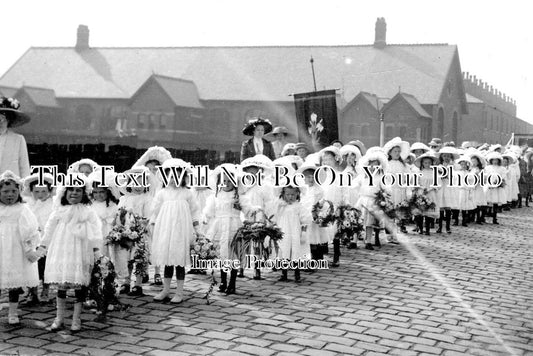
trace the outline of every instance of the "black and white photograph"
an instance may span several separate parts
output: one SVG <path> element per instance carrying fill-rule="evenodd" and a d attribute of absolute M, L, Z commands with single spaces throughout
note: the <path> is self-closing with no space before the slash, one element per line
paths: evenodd
<path fill-rule="evenodd" d="M 0 55 L 0 355 L 207 355 L 226 356 L 441 355 L 533 355 L 533 26 L 527 1 L 427 1 L 271 0 L 128 1 L 0 0 L 3 32 Z"/>

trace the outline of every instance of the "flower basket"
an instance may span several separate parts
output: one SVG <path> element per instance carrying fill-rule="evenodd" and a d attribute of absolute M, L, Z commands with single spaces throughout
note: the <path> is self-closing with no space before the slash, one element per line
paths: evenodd
<path fill-rule="evenodd" d="M 212 242 L 206 237 L 202 235 L 196 237 L 194 243 L 190 247 L 190 255 L 193 256 L 197 255 L 199 259 L 204 260 L 214 260 L 218 258 L 218 255 L 216 245 Z"/>
<path fill-rule="evenodd" d="M 104 317 L 105 317 L 109 305 L 121 305 L 116 296 L 116 289 L 117 285 L 115 281 L 116 275 L 114 265 L 108 257 L 103 256 L 96 260 L 92 270 L 90 282 L 88 290 L 89 290 L 89 298 L 96 302 L 97 313 Z"/>
<path fill-rule="evenodd" d="M 238 229 L 230 244 L 230 248 L 235 257 L 241 261 L 241 265 L 245 266 L 246 260 L 246 255 L 252 252 L 260 258 L 267 260 L 273 251 L 279 252 L 279 242 L 283 237 L 283 233 L 279 227 L 271 221 L 272 217 L 266 217 L 265 221 L 245 221 L 242 227 Z"/>
<path fill-rule="evenodd" d="M 432 211 L 436 209 L 436 204 L 427 197 L 429 192 L 427 188 L 423 189 L 417 189 L 413 194 L 409 202 L 411 209 L 413 215 L 419 215 L 428 211 Z"/>
<path fill-rule="evenodd" d="M 334 222 L 335 222 L 336 217 L 334 205 L 331 201 L 323 199 L 319 201 L 313 206 L 312 211 L 313 222 L 317 224 L 322 227 L 326 227 Z"/>
<path fill-rule="evenodd" d="M 344 238 L 343 243 L 347 245 L 350 241 L 350 237 L 355 236 L 364 230 L 361 212 L 357 209 L 348 204 L 338 206 L 335 212 L 335 216 L 336 230 L 335 238 Z"/>
<path fill-rule="evenodd" d="M 385 215 L 391 219 L 396 219 L 398 216 L 396 209 L 391 199 L 391 195 L 383 189 L 380 189 L 376 194 L 374 202 L 375 204 Z"/>

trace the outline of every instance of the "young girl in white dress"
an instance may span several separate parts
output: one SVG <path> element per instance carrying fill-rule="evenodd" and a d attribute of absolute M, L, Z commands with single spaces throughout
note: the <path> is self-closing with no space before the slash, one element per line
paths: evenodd
<path fill-rule="evenodd" d="M 159 168 L 163 163 L 172 158 L 171 153 L 166 148 L 158 146 L 151 146 L 137 161 L 133 167 L 140 166 L 146 166 L 150 171 L 149 175 L 150 183 L 149 195 L 153 198 L 163 185 L 162 178 L 159 172 Z M 155 266 L 154 277 L 154 285 L 162 285 L 162 282 L 160 270 L 160 266 Z M 149 241 L 148 245 L 151 245 L 151 241 Z M 151 236 L 148 237 L 151 240 Z"/>
<path fill-rule="evenodd" d="M 438 160 L 433 152 L 428 151 L 428 152 L 421 155 L 414 161 L 415 165 L 419 168 L 420 178 L 419 183 L 420 187 L 416 189 L 416 194 L 424 194 L 428 201 L 435 203 L 435 208 L 421 211 L 419 216 L 415 217 L 417 224 L 419 234 L 430 235 L 430 229 L 435 218 L 438 218 L 440 209 L 439 207 L 438 192 L 439 188 L 434 186 L 434 180 L 432 166 L 436 164 Z"/>
<path fill-rule="evenodd" d="M 52 196 L 54 189 L 52 186 L 53 182 L 53 176 L 47 173 L 43 175 L 44 182 L 44 186 L 39 186 L 38 184 L 39 174 L 34 174 L 28 177 L 24 181 L 24 188 L 23 195 L 29 195 L 26 200 L 29 207 L 36 217 L 39 225 L 39 232 L 42 236 L 47 221 L 53 210 L 53 201 Z M 49 298 L 49 285 L 44 282 L 44 273 L 46 262 L 46 257 L 44 257 L 39 259 L 37 263 L 39 274 L 39 280 L 43 283 L 40 298 L 41 301 L 46 302 Z M 31 288 L 29 295 L 29 304 L 35 304 L 39 302 L 39 298 L 37 296 L 37 288 Z"/>
<path fill-rule="evenodd" d="M 228 173 L 232 174 L 235 180 L 238 180 L 238 166 L 226 163 L 217 167 L 213 174 L 213 178 L 216 183 L 215 188 L 216 193 L 208 198 L 207 203 L 203 211 L 204 218 L 209 222 L 206 237 L 212 241 L 217 247 L 219 260 L 223 261 L 232 259 L 233 255 L 230 250 L 230 245 L 235 234 L 242 224 L 240 217 L 241 207 L 240 208 L 238 189 L 231 181 L 223 170 L 225 168 Z M 227 271 L 221 268 L 221 283 L 219 287 L 219 292 L 228 294 L 236 294 L 236 287 L 237 269 L 231 269 L 229 284 L 227 282 Z"/>
<path fill-rule="evenodd" d="M 474 200 L 474 190 L 476 189 L 465 184 L 462 184 L 462 186 L 458 188 L 459 194 L 459 206 L 461 211 L 462 219 L 462 226 L 467 227 L 471 216 L 476 207 Z M 463 183 L 464 183 L 466 178 L 471 175 L 470 170 L 470 156 L 463 155 L 456 161 L 460 168 L 457 173 Z M 469 181 L 473 181 L 473 178 L 468 178 Z"/>
<path fill-rule="evenodd" d="M 354 207 L 359 197 L 359 193 L 355 186 L 355 180 L 358 175 L 362 173 L 357 165 L 362 156 L 360 150 L 355 145 L 348 144 L 341 147 L 340 151 L 343 162 L 345 166 L 343 174 L 351 176 L 351 180 L 343 190 L 344 196 L 343 200 L 345 204 Z M 357 248 L 357 236 L 350 236 L 350 241 L 347 248 L 350 249 Z"/>
<path fill-rule="evenodd" d="M 506 172 L 505 168 L 501 166 L 503 159 L 500 153 L 494 151 L 488 153 L 486 157 L 487 165 L 485 168 L 485 172 L 487 175 L 487 180 L 490 175 L 494 177 L 498 176 L 503 180 L 499 186 L 494 186 L 486 185 L 485 189 L 487 202 L 489 209 L 489 213 L 493 218 L 493 224 L 498 225 L 497 217 L 498 207 L 506 203 L 507 201 L 505 190 L 505 185 L 507 184 L 506 177 Z"/>
<path fill-rule="evenodd" d="M 138 185 L 131 181 L 127 182 L 128 187 L 122 188 L 122 192 L 126 194 L 119 199 L 118 209 L 123 208 L 146 219 L 150 218 L 152 210 L 152 198 L 149 192 L 149 187 L 143 187 L 141 183 L 141 177 L 145 175 L 147 185 L 151 186 L 151 181 L 148 168 L 144 166 L 137 166 L 125 172 L 138 176 Z M 139 296 L 143 295 L 143 291 L 142 287 L 143 279 L 146 281 L 148 274 L 148 270 L 136 271 L 136 275 L 135 286 L 130 290 L 131 278 L 134 268 L 134 263 L 135 247 L 128 249 L 116 245 L 114 252 L 115 256 L 115 267 L 118 278 L 123 280 L 122 284 L 119 291 L 120 294 L 127 294 L 131 296 Z M 118 215 L 113 224 L 120 224 L 121 222 Z M 148 241 L 144 242 L 148 245 Z"/>
<path fill-rule="evenodd" d="M 277 258 L 282 260 L 291 261 L 294 266 L 295 276 L 295 283 L 301 283 L 300 269 L 297 266 L 299 260 L 310 259 L 310 247 L 305 232 L 312 219 L 309 209 L 300 203 L 300 189 L 297 187 L 287 186 L 279 189 L 281 191 L 279 199 L 275 200 L 268 209 L 273 216 L 273 219 L 283 232 L 284 235 L 279 244 L 280 250 Z M 282 275 L 278 281 L 288 281 L 288 269 L 282 268 Z"/>
<path fill-rule="evenodd" d="M 18 311 L 19 296 L 22 292 L 22 288 L 31 287 L 37 287 L 39 283 L 36 260 L 42 255 L 35 250 L 39 242 L 38 220 L 23 201 L 20 195 L 22 184 L 21 180 L 10 171 L 6 171 L 0 177 L 0 290 L 8 290 L 9 301 L 8 324 L 13 325 L 19 324 Z"/>
<path fill-rule="evenodd" d="M 439 165 L 441 170 L 446 169 L 447 175 L 442 178 L 440 182 L 441 186 L 439 190 L 440 214 L 439 225 L 437 233 L 442 233 L 443 220 L 445 222 L 446 233 L 451 233 L 451 227 L 452 209 L 458 209 L 458 196 L 457 188 L 449 186 L 450 180 L 448 168 L 454 165 L 454 160 L 458 159 L 459 155 L 454 147 L 442 147 L 436 155 L 439 159 Z"/>
<path fill-rule="evenodd" d="M 485 219 L 485 212 L 487 204 L 485 193 L 481 179 L 481 174 L 486 164 L 485 160 L 479 152 L 470 152 L 471 166 L 471 173 L 477 176 L 480 181 L 476 186 L 474 190 L 473 196 L 474 204 L 476 205 L 475 214 L 475 220 L 476 224 L 483 224 Z"/>
<path fill-rule="evenodd" d="M 366 173 L 358 176 L 356 180 L 356 186 L 359 191 L 359 199 L 355 206 L 360 211 L 365 231 L 365 248 L 369 250 L 374 250 L 372 243 L 372 234 L 374 231 L 374 245 L 380 247 L 381 245 L 379 238 L 380 230 L 386 228 L 396 242 L 396 226 L 393 221 L 386 217 L 381 207 L 377 206 L 375 202 L 376 194 L 381 190 L 390 194 L 391 188 L 382 184 L 382 178 L 385 170 L 387 169 L 388 161 L 387 157 L 379 147 L 370 147 L 359 163 L 362 170 L 365 166 L 372 173 L 373 181 L 371 185 L 370 177 Z"/>
<path fill-rule="evenodd" d="M 42 247 L 47 248 L 47 258 L 45 272 L 45 283 L 56 284 L 58 288 L 57 301 L 57 315 L 50 330 L 57 330 L 63 328 L 67 289 L 74 288 L 76 297 L 71 327 L 71 331 L 79 331 L 81 327 L 81 318 L 82 304 L 85 300 L 87 295 L 87 287 L 90 281 L 92 265 L 95 259 L 101 256 L 99 249 L 102 243 L 102 232 L 100 220 L 90 205 L 91 203 L 88 192 L 90 187 L 88 179 L 84 175 L 76 174 L 77 180 L 84 185 L 60 187 L 57 193 L 60 200 L 60 206 L 53 211 L 45 227 L 45 231 L 41 243 Z"/>
<path fill-rule="evenodd" d="M 384 153 L 388 156 L 388 163 L 386 173 L 391 173 L 398 177 L 400 174 L 404 175 L 411 172 L 410 166 L 405 163 L 405 161 L 410 153 L 409 148 L 409 143 L 400 139 L 402 138 L 396 137 L 385 144 L 383 148 Z M 410 197 L 411 189 L 406 186 L 406 180 L 402 177 L 401 183 L 397 177 L 397 179 L 394 185 L 391 186 L 391 196 L 393 204 L 397 206 L 405 202 Z M 402 217 L 399 222 L 401 233 L 408 233 L 405 225 L 407 221 Z M 389 242 L 396 242 L 394 239 Z"/>
<path fill-rule="evenodd" d="M 315 204 L 324 199 L 324 192 L 322 187 L 316 184 L 314 174 L 318 167 L 316 165 L 306 162 L 298 169 L 298 172 L 304 175 L 306 187 L 302 190 L 301 199 L 301 203 L 311 214 Z M 320 226 L 314 222 L 309 223 L 305 233 L 307 235 L 307 239 L 310 245 L 311 258 L 316 261 L 323 260 L 324 258 L 324 251 L 321 245 L 329 243 L 327 228 Z"/>
<path fill-rule="evenodd" d="M 240 193 L 240 201 L 242 208 L 241 219 L 244 220 L 255 221 L 253 220 L 261 221 L 266 218 L 265 209 L 275 199 L 273 190 L 270 179 L 270 175 L 273 169 L 273 163 L 269 158 L 263 155 L 258 155 L 246 159 L 241 162 L 241 167 L 243 174 L 249 174 L 257 176 L 262 174 L 264 178 L 261 186 L 257 184 L 247 187 L 243 187 Z M 254 268 L 255 274 L 253 280 L 262 280 L 261 271 L 258 267 Z M 243 279 L 244 275 L 244 271 L 241 267 L 238 277 Z M 255 253 L 255 246 L 251 248 L 254 250 L 249 253 Z"/>
<path fill-rule="evenodd" d="M 188 187 L 188 178 L 186 172 L 190 172 L 190 165 L 182 160 L 173 158 L 166 161 L 162 166 L 170 178 L 169 184 L 158 192 L 154 199 L 152 217 L 149 222 L 153 228 L 153 236 L 151 257 L 153 265 L 164 266 L 163 290 L 154 297 L 154 301 L 164 301 L 169 298 L 171 282 L 174 272 L 176 270 L 177 287 L 175 296 L 169 301 L 173 303 L 181 303 L 183 299 L 183 293 L 185 274 L 185 267 L 190 265 L 190 246 L 195 236 L 199 234 L 200 211 L 191 191 Z M 181 181 L 177 182 L 172 176 L 170 169 L 174 169 L 179 176 L 184 170 Z"/>
<path fill-rule="evenodd" d="M 506 202 L 503 209 L 509 211 L 514 202 L 516 202 L 518 197 L 518 188 L 516 172 L 514 169 L 514 165 L 516 162 L 516 156 L 512 152 L 508 151 L 502 155 L 503 160 L 502 164 L 505 169 L 506 173 L 506 180 L 508 184 L 504 188 L 506 196 Z"/>

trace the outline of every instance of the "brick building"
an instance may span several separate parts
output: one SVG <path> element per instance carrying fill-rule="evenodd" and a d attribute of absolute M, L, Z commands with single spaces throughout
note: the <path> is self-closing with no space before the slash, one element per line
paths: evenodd
<path fill-rule="evenodd" d="M 344 141 L 356 138 L 370 146 L 379 144 L 379 113 L 383 113 L 387 139 L 399 135 L 410 141 L 427 141 L 432 137 L 441 137 L 445 140 L 480 140 L 479 131 L 483 129 L 485 141 L 502 143 L 514 128 L 523 133 L 532 132 L 532 126 L 516 118 L 516 105 L 508 99 L 500 100 L 494 89 L 480 89 L 462 74 L 457 46 L 444 44 L 386 44 L 386 24 L 382 18 L 377 20 L 374 44 L 349 46 L 225 47 L 145 48 L 102 48 L 89 46 L 89 29 L 80 24 L 76 47 L 31 47 L 0 79 L 0 93 L 9 96 L 20 96 L 24 110 L 29 110 L 33 118 L 31 123 L 18 129 L 26 137 L 34 152 L 43 152 L 42 145 L 50 146 L 50 155 L 68 150 L 70 160 L 85 155 L 111 159 L 105 152 L 111 147 L 122 147 L 112 158 L 128 160 L 147 147 L 155 144 L 167 147 L 177 155 L 197 163 L 214 163 L 233 160 L 244 138 L 240 131 L 244 123 L 253 116 L 267 117 L 276 125 L 283 125 L 296 132 L 295 108 L 290 94 L 311 91 L 314 86 L 308 59 L 313 56 L 318 89 L 338 89 L 337 94 L 340 139 Z"/>

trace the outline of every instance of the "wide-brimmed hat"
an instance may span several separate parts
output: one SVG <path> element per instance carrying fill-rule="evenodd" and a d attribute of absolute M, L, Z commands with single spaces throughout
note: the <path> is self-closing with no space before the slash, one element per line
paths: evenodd
<path fill-rule="evenodd" d="M 0 114 L 5 115 L 8 122 L 8 127 L 17 127 L 23 125 L 27 123 L 31 120 L 29 116 L 21 111 L 20 110 L 20 103 L 16 99 L 0 96 Z"/>
<path fill-rule="evenodd" d="M 312 162 L 306 160 L 302 165 L 298 168 L 297 173 L 302 173 L 308 170 L 312 170 L 315 171 L 320 167 Z"/>
<path fill-rule="evenodd" d="M 9 170 L 5 170 L 0 176 L 0 183 L 2 183 L 8 180 L 12 180 L 13 181 L 18 185 L 19 185 L 19 189 L 22 190 L 23 186 L 23 182 L 22 179 L 11 171 Z"/>
<path fill-rule="evenodd" d="M 502 150 L 500 149 L 502 149 L 502 145 L 500 144 L 493 144 L 495 145 L 491 145 L 489 148 L 489 151 L 494 151 L 498 149 Z"/>
<path fill-rule="evenodd" d="M 29 196 L 31 193 L 30 184 L 33 182 L 37 182 L 39 179 L 39 175 L 40 174 L 36 173 L 26 177 L 23 181 L 23 192 L 24 194 Z M 43 181 L 50 184 L 52 187 L 52 191 L 54 191 L 56 187 L 53 187 L 54 181 L 54 179 L 52 175 L 48 173 L 44 173 L 43 176 Z M 36 186 L 40 186 L 37 183 Z"/>
<path fill-rule="evenodd" d="M 403 141 L 400 137 L 395 137 L 386 143 L 383 148 L 383 152 L 387 155 L 389 155 L 390 151 L 395 147 L 399 147 L 401 151 L 400 153 L 400 157 L 405 160 L 407 157 L 410 151 L 410 146 L 408 142 L 407 141 Z"/>
<path fill-rule="evenodd" d="M 469 164 L 470 166 L 471 162 L 471 157 L 468 155 L 462 154 L 455 162 L 459 164 L 462 162 L 465 162 Z"/>
<path fill-rule="evenodd" d="M 318 153 L 310 153 L 306 158 L 304 162 L 304 164 L 318 166 L 316 167 L 320 166 L 320 154 Z"/>
<path fill-rule="evenodd" d="M 438 158 L 436 154 L 433 152 L 429 151 L 425 153 L 416 158 L 413 163 L 418 167 L 420 167 L 423 159 L 430 159 L 432 160 L 432 164 L 434 164 L 437 162 Z"/>
<path fill-rule="evenodd" d="M 512 152 L 507 152 L 503 154 L 502 153 L 502 158 L 507 158 L 509 162 L 509 164 L 513 164 L 516 163 L 517 159 L 517 156 Z"/>
<path fill-rule="evenodd" d="M 423 150 L 424 152 L 425 153 L 431 150 L 428 146 L 421 142 L 416 142 L 411 145 L 410 148 L 410 152 L 412 152 L 416 150 Z"/>
<path fill-rule="evenodd" d="M 351 145 L 357 147 L 362 155 L 364 155 L 366 152 L 366 148 L 364 144 L 359 140 L 353 140 L 349 142 L 348 141 L 347 145 Z"/>
<path fill-rule="evenodd" d="M 512 145 L 507 147 L 505 152 L 511 152 L 518 157 L 522 155 L 522 148 L 520 146 L 516 145 Z"/>
<path fill-rule="evenodd" d="M 334 146 L 330 146 L 323 148 L 319 153 L 321 158 L 322 158 L 324 154 L 328 152 L 334 155 L 336 161 L 339 162 L 342 160 L 342 157 L 340 153 L 340 149 Z"/>
<path fill-rule="evenodd" d="M 66 180 L 63 185 L 57 187 L 57 191 L 56 195 L 58 199 L 57 198 L 57 202 L 59 203 L 67 188 L 74 187 L 80 188 L 80 187 L 84 189 L 87 195 L 89 194 L 90 190 L 90 181 L 87 176 L 81 173 L 74 172 L 70 173 L 72 178 L 71 183 L 67 182 L 70 180 Z"/>
<path fill-rule="evenodd" d="M 471 147 L 474 147 L 474 144 L 470 141 L 464 141 L 464 143 L 463 141 L 461 145 L 460 149 L 461 148 L 465 150 Z"/>
<path fill-rule="evenodd" d="M 492 152 L 488 152 L 486 156 L 485 157 L 487 164 L 490 164 L 491 160 L 496 159 L 500 161 L 500 163 L 501 163 L 503 159 L 501 154 L 499 152 L 493 151 Z"/>
<path fill-rule="evenodd" d="M 340 150 L 341 157 L 343 157 L 349 154 L 354 154 L 356 157 L 356 161 L 359 161 L 362 156 L 361 152 L 357 146 L 348 144 L 341 147 Z"/>
<path fill-rule="evenodd" d="M 275 127 L 271 133 L 272 135 L 281 134 L 288 135 L 289 131 L 285 126 L 277 126 L 279 127 Z"/>
<path fill-rule="evenodd" d="M 82 165 L 87 165 L 91 167 L 93 171 L 93 172 L 99 170 L 101 166 L 94 161 L 88 158 L 84 158 L 70 165 L 67 171 L 67 173 L 79 173 L 79 167 Z"/>
<path fill-rule="evenodd" d="M 135 166 L 130 169 L 122 173 L 126 174 L 139 175 L 145 174 L 146 178 L 146 184 L 148 185 L 146 188 L 150 189 L 152 185 L 152 176 L 148 167 L 144 166 Z M 122 194 L 126 194 L 127 192 L 127 182 L 121 182 L 119 188 L 119 189 Z"/>
<path fill-rule="evenodd" d="M 432 138 L 432 139 L 428 144 L 429 148 L 431 146 L 442 146 L 442 140 L 439 138 Z"/>
<path fill-rule="evenodd" d="M 444 154 L 448 154 L 452 155 L 453 160 L 457 160 L 460 156 L 455 147 L 450 146 L 446 146 L 439 150 L 439 152 L 435 155 L 439 158 Z"/>
<path fill-rule="evenodd" d="M 470 159 L 475 158 L 480 162 L 482 168 L 485 167 L 487 162 L 486 161 L 481 152 L 478 151 L 474 149 L 474 150 L 469 149 L 468 151 L 467 149 L 467 154 L 469 155 Z"/>
<path fill-rule="evenodd" d="M 294 150 L 296 153 L 296 144 L 294 143 L 289 143 L 285 144 L 281 152 L 281 156 L 285 156 L 288 150 Z"/>
<path fill-rule="evenodd" d="M 306 143 L 298 142 L 300 143 L 296 143 L 295 148 L 297 150 L 301 148 L 302 148 L 306 149 L 309 153 L 312 152 L 309 147 Z"/>
<path fill-rule="evenodd" d="M 166 160 L 167 160 L 172 158 L 171 154 L 166 148 L 158 146 L 154 146 L 149 148 L 148 148 L 132 167 L 137 166 L 146 166 L 147 162 L 154 160 L 158 161 L 161 166 Z"/>
<path fill-rule="evenodd" d="M 268 119 L 264 119 L 260 117 L 255 117 L 257 118 L 250 119 L 245 125 L 242 131 L 243 134 L 249 136 L 253 136 L 255 128 L 260 125 L 263 125 L 265 129 L 265 134 L 271 133 L 272 129 L 272 124 Z"/>
<path fill-rule="evenodd" d="M 118 175 L 114 172 L 106 171 L 104 176 L 105 180 L 105 185 L 104 187 L 109 189 L 109 190 L 116 200 L 119 200 L 121 195 L 118 187 L 115 183 L 115 177 Z M 90 181 L 90 192 L 92 193 L 94 187 L 94 183 L 97 183 L 97 186 L 100 187 L 102 180 L 102 171 L 95 171 L 88 176 L 88 180 Z"/>
<path fill-rule="evenodd" d="M 232 175 L 238 181 L 241 174 L 240 166 L 235 164 L 229 163 L 223 163 L 218 166 L 210 172 L 209 183 L 209 187 L 214 191 L 216 191 L 218 178 L 221 174 L 225 175 L 227 173 L 223 173 L 226 171 Z"/>
<path fill-rule="evenodd" d="M 284 156 L 277 159 L 273 161 L 274 166 L 283 166 L 290 165 L 294 167 L 292 168 L 298 169 L 302 164 L 303 166 L 304 162 L 302 158 L 296 155 L 287 155 L 289 156 Z"/>
<path fill-rule="evenodd" d="M 361 159 L 358 163 L 358 166 L 362 167 L 369 166 L 369 162 L 372 161 L 376 161 L 380 162 L 381 168 L 386 171 L 388 164 L 388 158 L 386 154 L 384 153 L 382 148 L 380 147 L 375 146 L 368 149 L 366 153 Z"/>
<path fill-rule="evenodd" d="M 456 147 L 455 142 L 453 141 L 447 141 L 449 142 L 445 142 L 443 145 L 443 147 Z"/>
<path fill-rule="evenodd" d="M 252 157 L 250 157 L 242 161 L 240 165 L 242 169 L 253 166 L 269 170 L 273 168 L 273 163 L 267 156 L 260 154 L 259 154 Z"/>

